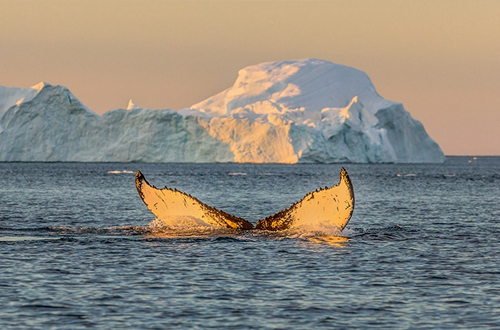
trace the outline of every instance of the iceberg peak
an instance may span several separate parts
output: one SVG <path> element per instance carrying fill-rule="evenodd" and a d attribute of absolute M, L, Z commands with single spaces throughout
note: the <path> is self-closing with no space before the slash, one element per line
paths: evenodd
<path fill-rule="evenodd" d="M 132 100 L 131 98 L 128 103 L 128 105 L 126 109 L 129 110 L 139 109 L 139 108 Z"/>
<path fill-rule="evenodd" d="M 37 84 L 32 86 L 31 88 L 36 90 L 39 93 L 43 88 L 51 86 L 52 85 L 45 82 L 41 81 L 43 82 L 41 82 Z"/>
<path fill-rule="evenodd" d="M 394 103 L 384 99 L 377 93 L 369 77 L 363 72 L 354 68 L 314 58 L 291 61 L 266 62 L 241 69 L 233 86 L 218 94 L 192 106 L 190 108 L 214 117 L 228 116 L 236 112 L 241 117 L 242 112 L 248 113 L 249 118 L 257 114 L 262 116 L 272 113 L 283 113 L 292 112 L 302 109 L 307 113 L 317 112 L 324 108 L 341 107 L 347 106 L 355 97 L 375 112 L 380 108 L 386 107 Z"/>
<path fill-rule="evenodd" d="M 18 107 L 25 103 L 29 102 L 35 98 L 40 92 L 44 87 L 47 83 L 41 83 L 29 88 L 24 88 L 8 87 L 0 86 L 0 118 L 12 107 Z"/>

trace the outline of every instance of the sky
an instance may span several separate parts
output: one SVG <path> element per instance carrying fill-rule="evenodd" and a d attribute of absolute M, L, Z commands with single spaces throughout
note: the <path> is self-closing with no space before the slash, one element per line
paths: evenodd
<path fill-rule="evenodd" d="M 130 98 L 139 106 L 157 109 L 179 109 L 188 107 L 231 86 L 241 68 L 263 62 L 309 58 L 319 58 L 359 69 L 367 73 L 381 96 L 392 101 L 401 102 L 414 118 L 422 122 L 428 133 L 441 147 L 446 155 L 500 155 L 500 0 L 430 0 L 412 1 L 408 0 L 254 1 L 157 1 L 108 0 L 104 1 L 58 0 L 0 0 L 0 85 L 11 87 L 29 87 L 42 81 L 67 87 L 86 105 L 95 112 L 101 114 L 111 109 L 126 108 Z"/>

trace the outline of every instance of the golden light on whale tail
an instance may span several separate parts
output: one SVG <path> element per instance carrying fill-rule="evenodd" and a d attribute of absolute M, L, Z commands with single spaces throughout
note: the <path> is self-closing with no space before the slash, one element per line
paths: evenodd
<path fill-rule="evenodd" d="M 303 199 L 292 205 L 292 206 L 273 215 L 258 221 L 254 228 L 275 231 L 303 227 L 307 227 L 317 224 L 333 226 L 338 227 L 340 232 L 346 226 L 352 215 L 354 208 L 354 193 L 351 181 L 345 169 L 341 168 L 339 184 L 332 187 L 314 191 L 307 194 Z"/>
<path fill-rule="evenodd" d="M 137 171 L 135 178 L 136 186 L 139 195 L 150 211 L 159 219 L 168 224 L 175 224 L 179 222 L 188 220 L 195 224 L 225 228 L 244 229 L 257 229 L 275 231 L 319 225 L 333 226 L 341 230 L 346 226 L 352 215 L 355 203 L 353 187 L 350 179 L 345 169 L 341 167 L 340 179 L 337 185 L 308 193 L 305 197 L 288 208 L 258 221 L 255 227 L 249 222 L 244 219 L 232 215 L 205 204 L 189 194 L 167 187 L 159 189 L 149 184 L 141 172 Z"/>
<path fill-rule="evenodd" d="M 174 221 L 188 218 L 201 225 L 206 225 L 218 227 L 241 229 L 253 229 L 253 225 L 249 222 L 241 218 L 229 214 L 207 205 L 201 202 L 196 198 L 178 190 L 167 188 L 159 189 L 149 184 L 141 172 L 138 170 L 135 177 L 136 187 L 140 197 L 151 212 L 158 218 L 168 223 L 172 223 Z"/>

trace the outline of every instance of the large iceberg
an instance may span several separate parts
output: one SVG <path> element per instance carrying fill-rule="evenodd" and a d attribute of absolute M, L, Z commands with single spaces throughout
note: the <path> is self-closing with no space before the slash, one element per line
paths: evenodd
<path fill-rule="evenodd" d="M 373 163 L 444 162 L 444 156 L 438 145 L 429 137 L 421 123 L 411 117 L 402 104 L 383 99 L 376 91 L 368 76 L 360 70 L 318 59 L 306 59 L 294 61 L 270 62 L 241 69 L 234 86 L 185 110 L 155 110 L 139 107 L 131 102 L 127 109 L 116 109 L 99 116 L 86 107 L 65 87 L 41 83 L 29 89 L 0 87 L 0 161 L 66 161 L 175 162 L 325 163 L 344 162 Z"/>

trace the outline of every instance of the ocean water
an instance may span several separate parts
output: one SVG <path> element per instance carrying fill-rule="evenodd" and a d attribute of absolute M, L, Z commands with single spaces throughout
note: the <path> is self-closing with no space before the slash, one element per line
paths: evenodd
<path fill-rule="evenodd" d="M 449 157 L 444 164 L 403 165 L 399 164 L 373 165 L 348 164 L 314 165 L 183 164 L 86 163 L 0 163 L 0 329 L 172 329 L 445 329 L 500 329 L 500 157 Z M 151 226 L 154 217 L 140 200 L 135 188 L 134 173 L 140 169 L 149 181 L 158 187 L 167 185 L 189 193 L 208 204 L 253 222 L 287 207 L 313 189 L 337 184 L 341 165 L 345 167 L 351 177 L 356 197 L 354 214 L 346 229 L 337 237 L 330 233 L 289 231 L 274 233 L 253 231 L 168 229 Z"/>

